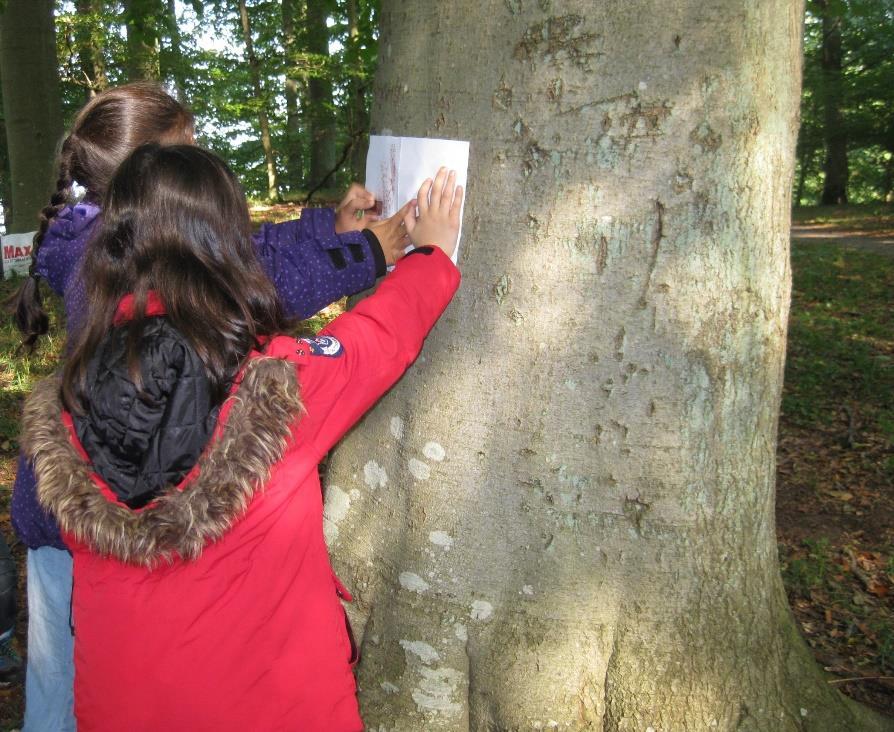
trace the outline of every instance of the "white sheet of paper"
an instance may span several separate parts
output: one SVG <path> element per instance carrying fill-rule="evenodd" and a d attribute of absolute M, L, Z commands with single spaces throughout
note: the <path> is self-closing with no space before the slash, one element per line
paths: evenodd
<path fill-rule="evenodd" d="M 374 194 L 377 200 L 382 202 L 382 217 L 386 218 L 397 212 L 402 205 L 416 196 L 424 179 L 435 176 L 439 167 L 443 166 L 456 171 L 456 182 L 466 191 L 469 153 L 469 141 L 371 135 L 366 170 L 366 188 Z M 459 239 L 452 258 L 455 264 L 458 260 Z M 460 241 L 462 232 L 462 218 L 460 228 Z"/>

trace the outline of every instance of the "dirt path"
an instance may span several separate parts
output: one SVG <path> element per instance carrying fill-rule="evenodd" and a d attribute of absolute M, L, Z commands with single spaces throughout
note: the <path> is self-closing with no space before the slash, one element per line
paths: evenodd
<path fill-rule="evenodd" d="M 894 257 L 894 231 L 887 230 L 879 231 L 868 231 L 825 224 L 805 224 L 801 225 L 793 225 L 791 229 L 791 238 L 796 241 L 821 243 L 833 243 L 870 252 Z"/>

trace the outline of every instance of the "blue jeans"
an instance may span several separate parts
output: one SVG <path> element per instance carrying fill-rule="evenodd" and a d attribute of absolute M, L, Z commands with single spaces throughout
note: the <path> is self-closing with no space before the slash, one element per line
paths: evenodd
<path fill-rule="evenodd" d="M 74 732 L 76 728 L 73 705 L 74 662 L 73 657 L 73 639 L 70 622 L 72 578 L 72 559 L 68 552 L 50 547 L 27 551 L 27 591 L 29 615 L 26 679 L 26 705 L 23 732 Z"/>

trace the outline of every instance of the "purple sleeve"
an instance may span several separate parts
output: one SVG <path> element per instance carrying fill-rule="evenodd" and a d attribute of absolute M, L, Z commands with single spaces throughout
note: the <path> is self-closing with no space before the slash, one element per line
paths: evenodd
<path fill-rule="evenodd" d="M 277 224 L 265 224 L 253 238 L 258 256 L 266 273 L 273 282 L 289 316 L 304 318 L 310 317 L 324 307 L 347 295 L 352 295 L 373 286 L 377 276 L 384 274 L 384 260 L 380 248 L 377 253 L 361 231 L 335 234 L 333 209 L 304 209 L 300 219 Z"/>
<path fill-rule="evenodd" d="M 21 541 L 30 548 L 35 549 L 45 546 L 49 546 L 63 550 L 67 549 L 62 539 L 58 526 L 52 516 L 38 503 L 36 491 L 37 480 L 30 464 L 20 452 L 12 497 L 11 516 L 14 530 Z"/>

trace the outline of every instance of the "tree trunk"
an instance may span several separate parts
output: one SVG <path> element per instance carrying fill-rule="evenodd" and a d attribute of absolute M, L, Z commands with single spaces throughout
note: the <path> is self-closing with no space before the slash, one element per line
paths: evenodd
<path fill-rule="evenodd" d="M 131 81 L 144 79 L 157 81 L 160 77 L 159 54 L 160 39 L 159 32 L 165 13 L 161 0 L 125 0 L 125 10 L 124 17 L 127 28 L 128 76 Z"/>
<path fill-rule="evenodd" d="M 326 4 L 318 0 L 307 3 L 307 51 L 315 56 L 318 61 L 319 69 L 314 69 L 308 78 L 308 108 L 310 139 L 310 167 L 309 180 L 310 188 L 318 184 L 334 169 L 336 160 L 336 128 L 333 110 L 332 84 L 325 62 L 329 55 L 329 32 L 326 24 L 327 14 Z"/>
<path fill-rule="evenodd" d="M 352 144 L 350 156 L 350 165 L 354 180 L 363 180 L 365 176 L 365 165 L 368 148 L 368 140 L 369 118 L 366 101 L 367 83 L 364 77 L 360 49 L 361 42 L 357 0 L 347 0 L 348 30 L 348 41 L 346 57 L 349 71 L 347 110 L 348 118 L 348 131 Z"/>
<path fill-rule="evenodd" d="M 38 212 L 47 204 L 52 187 L 56 145 L 62 133 L 62 127 L 53 13 L 54 0 L 7 0 L 0 22 L 0 69 L 12 191 L 13 218 L 6 223 L 8 233 L 25 232 L 36 229 Z"/>
<path fill-rule="evenodd" d="M 10 231 L 10 224 L 12 213 L 11 199 L 12 197 L 12 187 L 9 166 L 8 146 L 6 136 L 6 127 L 4 119 L 0 119 L 0 203 L 2 203 L 2 214 L 5 231 Z"/>
<path fill-rule="evenodd" d="M 823 38 L 821 64 L 823 75 L 823 116 L 826 153 L 824 164 L 824 182 L 821 197 L 821 205 L 839 205 L 847 203 L 848 166 L 847 147 L 847 136 L 841 109 L 843 93 L 842 54 L 842 15 L 833 0 L 817 0 L 817 5 L 822 14 Z"/>
<path fill-rule="evenodd" d="M 85 89 L 86 99 L 91 99 L 108 86 L 108 82 L 102 46 L 96 33 L 97 25 L 96 18 L 101 12 L 100 0 L 76 0 L 76 8 L 82 22 L 78 27 L 75 39 L 78 49 L 78 56 Z M 87 23 L 83 22 L 87 18 L 91 20 Z"/>
<path fill-rule="evenodd" d="M 271 138 L 269 121 L 266 106 L 266 101 L 261 82 L 260 65 L 254 51 L 250 23 L 245 0 L 239 0 L 239 8 L 244 41 L 252 81 L 253 89 L 257 105 L 262 147 L 264 154 L 267 173 L 268 187 L 268 199 L 272 201 L 278 201 L 279 197 L 276 165 Z"/>
<path fill-rule="evenodd" d="M 738 0 L 616 3 L 542 2 L 407 4 L 385 0 L 372 130 L 471 140 L 471 163 L 461 256 L 464 284 L 412 369 L 335 451 L 327 475 L 325 527 L 337 571 L 356 596 L 350 610 L 361 651 L 358 681 L 365 724 L 372 730 L 870 730 L 890 726 L 830 688 L 794 625 L 780 580 L 774 522 L 774 458 L 790 287 L 789 218 L 799 94 L 802 3 Z"/>
<path fill-rule="evenodd" d="M 299 53 L 298 30 L 295 23 L 304 19 L 304 3 L 299 0 L 282 0 L 283 44 L 286 60 L 285 88 L 286 108 L 286 154 L 287 176 L 291 189 L 297 189 L 301 185 L 303 178 L 303 157 L 302 153 L 299 99 L 301 95 L 301 86 L 295 70 Z"/>
<path fill-rule="evenodd" d="M 182 49 L 182 40 L 177 16 L 175 0 L 167 0 L 166 11 L 166 21 L 168 29 L 169 41 L 165 55 L 166 67 L 164 76 L 168 77 L 172 80 L 176 99 L 184 104 L 188 102 L 185 87 L 184 74 L 185 70 Z"/>

